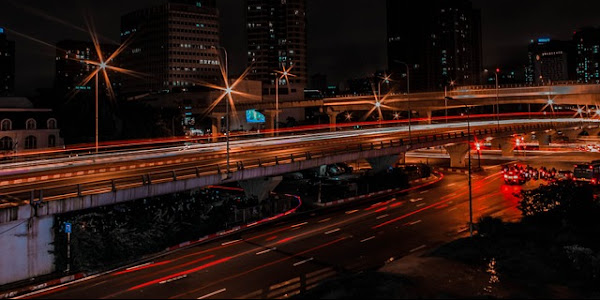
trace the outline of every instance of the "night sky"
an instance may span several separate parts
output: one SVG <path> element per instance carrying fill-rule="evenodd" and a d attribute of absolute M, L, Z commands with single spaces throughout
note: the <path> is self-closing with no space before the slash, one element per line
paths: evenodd
<path fill-rule="evenodd" d="M 385 0 L 308 0 L 308 12 L 309 73 L 327 73 L 330 83 L 334 84 L 347 78 L 364 76 L 378 69 L 385 69 L 387 64 L 386 51 L 386 25 Z M 522 0 L 472 0 L 475 7 L 482 9 L 484 67 L 517 66 L 524 64 L 529 40 L 542 36 L 558 39 L 571 39 L 574 30 L 586 26 L 600 26 L 600 1 L 584 0 L 546 0 L 542 1 Z M 89 39 L 88 35 L 73 27 L 85 27 L 84 15 L 92 15 L 99 34 L 105 37 L 104 42 L 119 41 L 120 16 L 135 9 L 163 2 L 159 0 L 105 0 L 101 1 L 83 0 L 39 1 L 27 0 L 3 0 L 0 9 L 0 26 L 26 34 L 52 45 L 62 39 Z M 54 75 L 54 63 L 55 49 L 23 38 L 9 31 L 9 39 L 17 41 L 17 94 L 31 96 L 37 87 L 51 87 Z M 240 73 L 246 66 L 246 43 L 244 34 L 243 0 L 218 0 L 222 18 L 223 44 L 230 52 L 230 68 L 233 73 Z"/>

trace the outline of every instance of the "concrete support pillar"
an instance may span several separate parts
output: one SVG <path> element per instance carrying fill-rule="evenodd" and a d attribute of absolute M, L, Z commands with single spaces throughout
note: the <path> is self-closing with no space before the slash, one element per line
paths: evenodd
<path fill-rule="evenodd" d="M 385 156 L 373 158 L 368 158 L 367 160 L 371 166 L 371 172 L 376 173 L 374 174 L 379 173 L 384 171 L 390 167 L 392 167 L 400 160 L 404 161 L 405 154 L 401 152 L 400 156 L 396 155 Z"/>
<path fill-rule="evenodd" d="M 432 110 L 418 110 L 417 112 L 420 118 L 426 119 L 427 120 L 422 122 L 425 122 L 428 124 L 431 124 L 432 112 Z"/>
<path fill-rule="evenodd" d="M 549 147 L 550 141 L 551 143 L 551 138 L 552 134 L 550 133 L 542 132 L 538 132 L 540 133 L 536 133 L 536 137 L 539 143 L 539 147 L 540 149 Z"/>
<path fill-rule="evenodd" d="M 573 141 L 577 140 L 579 137 L 579 135 L 584 131 L 581 129 L 577 129 L 575 130 L 569 130 L 563 131 L 562 135 L 567 137 L 571 143 L 572 140 Z"/>
<path fill-rule="evenodd" d="M 210 116 L 211 122 L 211 130 L 212 136 L 211 141 L 213 142 L 217 142 L 222 129 L 221 120 L 222 122 L 222 116 L 218 115 L 212 115 Z"/>
<path fill-rule="evenodd" d="M 600 133 L 600 128 L 586 128 L 585 131 L 590 135 L 588 136 L 594 137 L 599 135 Z"/>
<path fill-rule="evenodd" d="M 492 140 L 492 143 L 494 147 L 496 147 L 502 151 L 502 156 L 514 156 L 514 151 L 516 142 L 515 138 L 510 137 L 508 138 L 497 138 Z"/>
<path fill-rule="evenodd" d="M 330 131 L 336 131 L 337 119 L 337 115 L 341 112 L 335 111 L 327 111 L 327 112 L 329 119 Z"/>
<path fill-rule="evenodd" d="M 276 111 L 274 110 L 268 110 L 270 111 L 265 111 L 265 115 L 266 123 L 265 125 L 267 130 L 271 131 L 270 132 L 269 136 L 273 136 L 275 135 L 274 131 L 275 129 L 276 115 Z"/>
<path fill-rule="evenodd" d="M 277 176 L 275 177 L 264 177 L 241 181 L 239 183 L 244 190 L 245 195 L 249 198 L 257 198 L 259 202 L 261 202 L 268 199 L 269 195 L 279 184 L 282 180 L 282 176 Z"/>
<path fill-rule="evenodd" d="M 444 146 L 444 147 L 450 156 L 450 164 L 452 168 L 462 168 L 467 167 L 467 161 L 466 156 L 469 150 L 469 143 L 459 143 L 457 144 L 449 144 Z"/>

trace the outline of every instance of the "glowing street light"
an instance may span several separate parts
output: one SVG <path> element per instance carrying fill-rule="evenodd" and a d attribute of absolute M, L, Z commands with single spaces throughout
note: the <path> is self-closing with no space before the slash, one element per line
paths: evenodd
<path fill-rule="evenodd" d="M 289 86 L 289 77 L 298 77 L 295 75 L 290 73 L 290 72 L 293 67 L 293 65 L 286 69 L 285 65 L 282 64 L 282 69 L 281 71 L 277 70 L 273 71 L 276 73 L 274 73 L 276 78 L 275 82 L 276 88 L 276 111 L 275 130 L 276 134 L 278 134 L 279 122 L 279 89 L 280 81 L 285 78 L 285 84 Z"/>

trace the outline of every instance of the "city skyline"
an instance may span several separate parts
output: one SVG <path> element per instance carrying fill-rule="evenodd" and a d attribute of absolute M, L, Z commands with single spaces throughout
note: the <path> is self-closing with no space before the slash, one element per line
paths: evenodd
<path fill-rule="evenodd" d="M 15 30 L 54 45 L 58 40 L 68 39 L 87 40 L 87 34 L 67 24 L 83 27 L 85 11 L 94 17 L 99 33 L 106 38 L 103 42 L 115 42 L 119 40 L 120 17 L 129 12 L 163 2 L 159 0 L 147 1 L 130 1 L 113 6 L 109 0 L 101 6 L 90 1 L 73 3 L 66 2 L 58 6 L 34 1 L 16 2 L 10 0 L 0 14 L 1 26 L 7 28 L 8 39 L 16 41 L 16 94 L 30 96 L 35 94 L 35 89 L 51 87 L 54 79 L 54 48 L 25 39 L 10 30 Z M 377 1 L 368 6 L 361 6 L 359 1 L 353 4 L 340 5 L 341 1 L 328 1 L 317 6 L 315 0 L 308 0 L 308 65 L 309 75 L 320 73 L 328 75 L 329 83 L 336 83 L 351 78 L 363 76 L 386 68 L 386 34 L 385 1 Z M 545 35 L 555 39 L 571 39 L 574 31 L 582 27 L 600 25 L 600 18 L 592 14 L 600 4 L 576 1 L 567 5 L 557 1 L 546 1 L 544 6 L 529 2 L 517 4 L 521 9 L 512 13 L 509 3 L 489 3 L 479 0 L 473 0 L 474 8 L 482 8 L 484 66 L 517 66 L 526 64 L 528 40 Z M 230 0 L 218 1 L 222 24 L 222 45 L 230 49 L 231 73 L 241 73 L 246 66 L 245 34 L 239 33 L 245 24 L 243 18 L 244 11 L 241 2 Z M 532 17 L 539 14 L 547 17 L 548 22 L 541 22 Z M 511 20 L 510 24 L 503 25 L 507 18 Z M 357 64 L 346 64 L 355 60 Z"/>

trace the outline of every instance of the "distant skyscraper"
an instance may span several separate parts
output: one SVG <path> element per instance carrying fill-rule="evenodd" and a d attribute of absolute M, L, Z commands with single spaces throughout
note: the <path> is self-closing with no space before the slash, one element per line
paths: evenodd
<path fill-rule="evenodd" d="M 161 5 L 143 9 L 121 16 L 121 32 L 122 42 L 130 42 L 128 48 L 120 57 L 124 68 L 142 73 L 144 78 L 135 78 L 128 76 L 123 76 L 123 92 L 130 95 L 161 92 L 186 89 L 193 89 L 200 82 L 219 83 L 222 79 L 218 46 L 220 45 L 218 11 L 215 6 L 215 0 L 201 0 L 191 1 L 179 0 L 170 2 Z"/>
<path fill-rule="evenodd" d="M 293 66 L 292 73 L 298 76 L 290 79 L 290 83 L 280 82 L 280 94 L 283 99 L 302 99 L 304 90 L 307 84 L 307 47 L 306 24 L 306 0 L 246 0 L 247 8 L 246 14 L 248 41 L 248 61 L 252 68 L 250 79 L 263 81 L 263 95 L 275 95 L 275 81 L 274 70 L 281 70 L 283 65 L 287 67 Z"/>
<path fill-rule="evenodd" d="M 93 79 L 84 85 L 81 84 L 84 79 L 98 67 L 84 62 L 85 60 L 96 61 L 100 60 L 98 56 L 93 43 L 89 41 L 63 40 L 56 43 L 55 74 L 55 88 L 58 95 L 63 98 L 70 96 L 75 91 L 79 93 L 93 93 L 95 81 Z M 117 45 L 101 44 L 100 46 L 104 59 L 108 58 L 118 47 Z M 111 74 L 111 83 L 115 91 L 119 90 L 121 83 L 117 74 Z M 104 84 L 104 79 L 98 82 Z"/>
<path fill-rule="evenodd" d="M 573 43 L 569 41 L 564 41 L 552 40 L 549 38 L 541 38 L 531 41 L 528 51 L 528 65 L 526 68 L 526 82 L 537 84 L 560 81 L 565 81 L 574 79 L 574 72 L 575 68 Z"/>
<path fill-rule="evenodd" d="M 6 96 L 14 93 L 15 79 L 15 42 L 7 39 L 6 34 L 4 28 L 0 27 L 0 95 Z"/>
<path fill-rule="evenodd" d="M 576 46 L 577 55 L 576 59 L 577 63 L 576 70 L 576 77 L 578 82 L 583 83 L 593 83 L 600 84 L 600 28 L 585 28 L 575 33 L 573 38 Z"/>
<path fill-rule="evenodd" d="M 405 79 L 400 74 L 406 74 L 406 68 L 403 63 L 409 64 L 411 71 L 411 89 L 418 90 L 437 90 L 452 81 L 459 85 L 479 84 L 482 75 L 481 11 L 473 8 L 471 2 L 466 0 L 400 1 L 394 0 L 387 0 L 388 53 L 388 67 L 396 81 Z"/>

